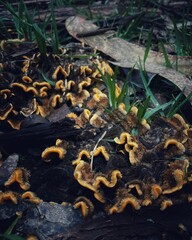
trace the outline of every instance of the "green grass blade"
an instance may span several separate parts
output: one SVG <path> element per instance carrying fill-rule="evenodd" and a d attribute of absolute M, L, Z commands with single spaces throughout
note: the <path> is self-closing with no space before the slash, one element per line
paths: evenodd
<path fill-rule="evenodd" d="M 168 55 L 164 46 L 163 42 L 161 40 L 160 43 L 163 53 L 165 61 L 165 63 L 166 67 L 170 67 L 171 69 L 172 65 L 168 57 Z"/>
<path fill-rule="evenodd" d="M 33 28 L 36 39 L 39 50 L 42 55 L 46 56 L 47 51 L 46 42 L 46 38 L 43 34 L 41 30 L 37 24 L 33 24 L 33 26 L 32 24 Z"/>
<path fill-rule="evenodd" d="M 144 66 L 145 64 L 147 59 L 151 46 L 152 39 L 153 35 L 153 28 L 152 28 L 149 33 L 146 45 L 146 47 L 143 60 Z"/>

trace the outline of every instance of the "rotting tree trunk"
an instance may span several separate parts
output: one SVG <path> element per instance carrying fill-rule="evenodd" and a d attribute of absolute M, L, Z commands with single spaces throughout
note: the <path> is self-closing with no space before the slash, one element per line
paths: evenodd
<path fill-rule="evenodd" d="M 86 222 L 83 226 L 74 228 L 76 230 L 69 233 L 63 239 L 86 240 L 90 239 L 95 240 L 133 240 L 146 240 L 175 239 L 190 239 L 192 231 L 192 210 L 185 205 L 181 205 L 172 207 L 163 212 L 159 210 L 155 209 L 147 210 L 141 210 L 137 212 L 134 212 L 130 209 L 126 212 L 120 214 L 116 214 L 111 216 L 97 217 Z"/>

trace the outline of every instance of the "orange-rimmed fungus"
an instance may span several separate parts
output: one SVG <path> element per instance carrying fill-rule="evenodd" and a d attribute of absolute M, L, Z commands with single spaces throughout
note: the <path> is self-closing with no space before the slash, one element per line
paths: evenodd
<path fill-rule="evenodd" d="M 101 183 L 105 185 L 106 187 L 113 188 L 117 183 L 118 179 L 122 178 L 122 175 L 120 171 L 119 170 L 115 170 L 104 175 L 105 174 L 96 174 L 95 176 L 95 173 L 91 171 L 90 164 L 87 163 L 81 160 L 77 165 L 75 169 L 74 174 L 75 179 L 79 182 L 80 185 L 93 191 L 93 192 L 97 192 L 100 187 L 100 185 Z"/>
<path fill-rule="evenodd" d="M 93 185 L 96 189 L 99 189 L 100 187 L 101 182 L 104 185 L 109 188 L 113 188 L 117 183 L 118 179 L 121 179 L 122 177 L 122 175 L 120 171 L 118 170 L 114 170 L 110 173 L 107 173 L 109 174 L 103 176 L 101 175 L 96 176 Z"/>
<path fill-rule="evenodd" d="M 164 199 L 161 204 L 160 209 L 162 211 L 166 210 L 167 208 L 173 205 L 173 203 L 171 199 Z"/>
<path fill-rule="evenodd" d="M 85 161 L 84 157 L 88 159 L 90 159 L 91 155 L 90 156 L 90 152 L 85 149 L 81 150 L 78 154 L 78 158 L 75 160 L 74 160 L 72 164 L 75 165 L 80 164 L 78 163 L 82 160 Z"/>
<path fill-rule="evenodd" d="M 61 92 L 64 92 L 66 88 L 65 89 L 64 81 L 62 80 L 58 80 L 55 84 L 55 90 L 59 90 L 57 91 L 61 90 Z"/>
<path fill-rule="evenodd" d="M 50 100 L 51 102 L 51 106 L 54 108 L 63 102 L 63 98 L 60 94 L 56 94 L 56 95 L 51 96 Z"/>
<path fill-rule="evenodd" d="M 0 121 L 2 121 L 6 119 L 9 115 L 13 109 L 13 105 L 12 104 L 8 104 L 5 109 L 0 109 Z"/>
<path fill-rule="evenodd" d="M 92 79 L 88 77 L 85 78 L 85 79 L 78 84 L 78 91 L 79 93 L 84 89 L 82 88 L 87 87 L 91 85 L 92 81 Z"/>
<path fill-rule="evenodd" d="M 65 149 L 61 147 L 55 146 L 50 146 L 52 147 L 47 147 L 42 153 L 41 155 L 42 159 L 46 162 L 50 162 L 52 158 L 53 159 L 55 157 L 61 159 L 63 159 L 66 153 L 66 149 Z"/>
<path fill-rule="evenodd" d="M 26 75 L 22 77 L 22 81 L 25 83 L 32 83 L 34 81 L 28 76 Z"/>
<path fill-rule="evenodd" d="M 160 185 L 156 184 L 152 184 L 151 187 L 151 195 L 152 199 L 157 199 L 161 194 L 162 193 L 162 189 Z"/>
<path fill-rule="evenodd" d="M 30 188 L 29 179 L 30 174 L 29 171 L 28 171 L 24 168 L 16 168 L 12 174 L 6 182 L 4 183 L 5 187 L 7 187 L 13 184 L 14 183 L 18 183 L 21 188 L 26 191 L 27 190 Z"/>
<path fill-rule="evenodd" d="M 143 192 L 141 188 L 140 184 L 135 183 L 137 184 L 131 183 L 133 184 L 129 184 L 128 186 L 130 190 L 133 189 L 135 189 L 137 193 L 139 196 L 143 195 Z"/>
<path fill-rule="evenodd" d="M 75 201 L 75 202 L 73 206 L 74 208 L 78 209 L 80 208 L 81 210 L 81 214 L 82 212 L 83 217 L 85 217 L 85 218 L 91 215 L 92 215 L 92 214 L 94 210 L 94 206 L 92 202 L 87 198 L 83 196 L 78 197 Z"/>
<path fill-rule="evenodd" d="M 162 193 L 165 194 L 170 194 L 179 190 L 182 188 L 185 182 L 184 179 L 185 178 L 183 170 L 179 169 L 175 169 L 177 170 L 173 170 L 172 174 L 171 172 L 172 176 L 172 177 L 175 182 L 175 184 L 174 185 L 169 187 L 168 189 L 164 189 Z"/>
<path fill-rule="evenodd" d="M 46 90 L 51 89 L 51 85 L 47 82 L 43 81 L 45 82 L 40 82 L 36 81 L 34 82 L 33 83 L 33 87 L 41 89 L 41 88 L 46 87 Z"/>
<path fill-rule="evenodd" d="M 114 139 L 115 143 L 120 144 L 124 144 L 128 142 L 130 140 L 131 136 L 128 132 L 123 132 L 122 134 L 121 132 L 120 138 L 116 137 Z"/>
<path fill-rule="evenodd" d="M 18 130 L 20 129 L 21 121 L 19 121 L 12 119 L 7 119 L 7 121 L 12 128 Z"/>
<path fill-rule="evenodd" d="M 87 65 L 84 65 L 80 66 L 80 75 L 87 75 L 88 73 L 88 75 L 92 73 L 92 69 L 88 66 Z"/>
<path fill-rule="evenodd" d="M 11 88 L 18 88 L 24 91 L 25 92 L 31 92 L 36 96 L 38 96 L 38 92 L 35 87 L 29 86 L 29 87 L 21 83 L 12 83 L 11 86 Z"/>
<path fill-rule="evenodd" d="M 139 200 L 131 194 L 127 193 L 124 192 L 124 189 L 122 190 L 123 189 L 119 190 L 117 195 L 116 197 L 117 201 L 116 202 L 113 206 L 108 209 L 108 214 L 120 213 L 123 212 L 128 205 L 131 205 L 134 210 L 139 210 L 141 206 Z"/>
<path fill-rule="evenodd" d="M 166 140 L 166 141 L 164 145 L 164 149 L 172 148 L 171 149 L 171 151 L 168 151 L 168 157 L 171 158 L 173 156 L 178 155 L 182 155 L 185 151 L 185 146 L 181 143 L 179 142 L 175 139 L 170 139 Z"/>
<path fill-rule="evenodd" d="M 65 79 L 68 75 L 68 74 L 65 70 L 60 64 L 58 67 L 57 65 L 57 67 L 52 75 L 52 79 L 55 80 L 57 80 L 58 74 L 62 74 L 64 78 Z"/>
<path fill-rule="evenodd" d="M 10 201 L 14 203 L 15 204 L 17 204 L 18 200 L 17 202 L 17 198 L 16 194 L 10 191 L 8 191 L 4 192 L 0 191 L 0 204 L 4 204 L 6 200 L 7 201 Z"/>
<path fill-rule="evenodd" d="M 76 180 L 77 180 L 80 185 L 93 191 L 94 192 L 96 191 L 95 187 L 93 185 L 94 174 L 95 173 L 91 172 L 90 165 L 84 161 L 82 159 L 77 165 L 74 172 L 74 176 Z"/>
<path fill-rule="evenodd" d="M 151 205 L 152 204 L 152 200 L 149 198 L 147 198 L 142 201 L 142 206 L 145 206 L 146 207 Z"/>
<path fill-rule="evenodd" d="M 73 118 L 78 126 L 82 128 L 86 127 L 85 126 L 89 121 L 90 115 L 91 117 L 91 113 L 88 109 L 84 109 L 83 111 L 79 116 L 78 118 L 77 116 Z"/>
<path fill-rule="evenodd" d="M 93 115 L 90 119 L 90 124 L 96 128 L 104 128 L 105 127 L 107 123 L 102 117 L 97 114 L 93 114 Z"/>
<path fill-rule="evenodd" d="M 98 154 L 102 154 L 105 160 L 108 161 L 109 159 L 109 154 L 105 146 L 101 146 L 97 147 L 93 152 L 92 150 L 91 155 L 95 156 L 93 157 L 100 155 Z"/>
<path fill-rule="evenodd" d="M 116 137 L 117 138 L 114 138 L 115 143 L 119 144 L 120 145 L 124 144 L 125 151 L 129 153 L 129 160 L 132 165 L 137 164 L 140 162 L 143 156 L 144 152 L 144 147 L 137 141 L 135 137 L 126 132 L 122 132 L 124 133 L 121 133 L 120 138 Z"/>
<path fill-rule="evenodd" d="M 29 199 L 29 201 L 33 203 L 38 204 L 42 202 L 42 200 L 36 196 L 36 194 L 30 191 L 26 191 L 28 192 L 23 193 L 21 196 L 22 199 Z"/>
<path fill-rule="evenodd" d="M 90 93 L 86 90 L 85 89 L 80 92 L 82 93 L 77 94 L 79 95 L 72 93 L 71 92 L 66 94 L 66 99 L 71 102 L 72 107 L 73 106 L 77 106 L 82 107 L 83 104 L 85 100 L 87 100 L 90 95 Z"/>

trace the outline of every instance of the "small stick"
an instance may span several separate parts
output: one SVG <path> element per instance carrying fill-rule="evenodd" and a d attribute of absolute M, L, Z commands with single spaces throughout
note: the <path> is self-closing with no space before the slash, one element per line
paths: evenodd
<path fill-rule="evenodd" d="M 103 139 L 107 132 L 106 130 L 98 140 L 92 152 L 91 153 L 91 158 L 90 167 L 92 172 L 93 166 L 93 161 L 94 155 L 93 157 L 95 150 L 96 152 L 96 150 L 98 146 L 98 145 L 102 139 Z"/>

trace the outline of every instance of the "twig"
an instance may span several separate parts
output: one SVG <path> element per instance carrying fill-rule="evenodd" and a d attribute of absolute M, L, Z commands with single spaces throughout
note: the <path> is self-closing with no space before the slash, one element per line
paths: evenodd
<path fill-rule="evenodd" d="M 107 132 L 106 130 L 98 140 L 92 152 L 91 153 L 91 158 L 90 167 L 92 172 L 93 166 L 93 162 L 94 154 L 98 146 L 98 145 L 102 139 L 103 139 Z"/>

